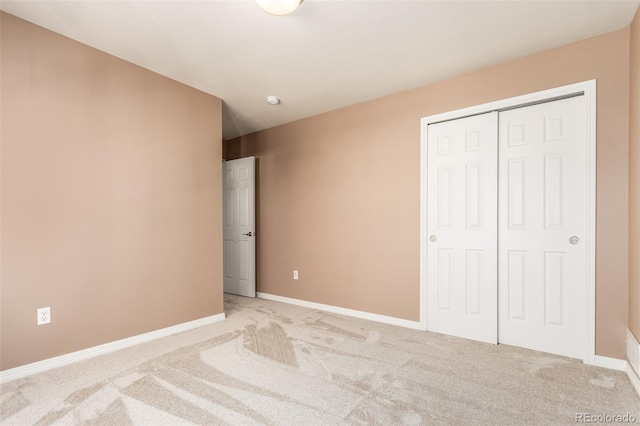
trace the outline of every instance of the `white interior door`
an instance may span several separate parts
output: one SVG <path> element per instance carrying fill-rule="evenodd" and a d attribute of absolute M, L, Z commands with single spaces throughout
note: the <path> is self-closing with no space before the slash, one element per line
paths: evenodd
<path fill-rule="evenodd" d="M 489 113 L 428 126 L 428 148 L 427 202 L 428 206 L 427 233 L 429 239 L 427 246 L 427 330 L 493 343 L 497 343 L 497 130 L 497 112 Z"/>
<path fill-rule="evenodd" d="M 586 261 L 588 253 L 585 245 L 587 216 L 586 191 L 586 106 L 584 95 L 572 98 L 500 112 L 499 149 L 499 322 L 499 342 L 508 344 L 582 359 L 585 352 L 587 325 L 586 321 L 587 281 Z"/>
<path fill-rule="evenodd" d="M 224 292 L 243 296 L 254 297 L 256 292 L 255 235 L 255 157 L 249 157 L 236 160 L 226 161 L 223 168 L 224 196 L 224 216 L 223 220 L 224 226 L 223 234 L 224 246 L 223 252 L 224 262 Z"/>

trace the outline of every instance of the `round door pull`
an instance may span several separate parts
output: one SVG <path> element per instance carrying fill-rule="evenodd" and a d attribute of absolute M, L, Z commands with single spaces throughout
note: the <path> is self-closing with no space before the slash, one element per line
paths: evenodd
<path fill-rule="evenodd" d="M 435 235 L 431 235 L 429 238 L 431 242 L 435 242 L 437 241 L 437 237 Z"/>
<path fill-rule="evenodd" d="M 580 238 L 576 236 L 573 236 L 569 238 L 569 240 L 570 244 L 575 245 L 579 244 L 580 240 Z"/>
<path fill-rule="evenodd" d="M 243 233 L 242 235 L 248 236 L 250 237 L 254 235 L 251 231 L 247 233 Z"/>

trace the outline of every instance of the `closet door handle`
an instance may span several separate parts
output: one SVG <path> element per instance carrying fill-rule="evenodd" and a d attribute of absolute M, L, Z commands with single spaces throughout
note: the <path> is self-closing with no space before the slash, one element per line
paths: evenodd
<path fill-rule="evenodd" d="M 569 239 L 569 243 L 573 245 L 576 245 L 580 243 L 580 238 L 576 236 L 571 236 Z"/>
<path fill-rule="evenodd" d="M 242 235 L 248 236 L 250 237 L 254 235 L 251 231 L 247 233 L 243 233 Z"/>
<path fill-rule="evenodd" d="M 431 235 L 429 238 L 429 239 L 431 242 L 435 242 L 437 241 L 437 237 L 435 235 Z"/>

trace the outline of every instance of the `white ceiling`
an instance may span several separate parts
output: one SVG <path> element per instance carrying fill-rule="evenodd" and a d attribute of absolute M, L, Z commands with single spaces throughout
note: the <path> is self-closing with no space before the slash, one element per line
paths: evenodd
<path fill-rule="evenodd" d="M 227 139 L 462 74 L 544 50 L 626 27 L 630 24 L 640 1 L 512 1 L 345 1 L 307 0 L 291 15 L 279 17 L 266 14 L 251 0 L 208 1 L 120 0 L 114 1 L 66 0 L 1 0 L 0 7 L 4 11 L 224 99 L 223 137 Z M 278 95 L 283 103 L 276 107 L 265 104 L 267 95 Z"/>

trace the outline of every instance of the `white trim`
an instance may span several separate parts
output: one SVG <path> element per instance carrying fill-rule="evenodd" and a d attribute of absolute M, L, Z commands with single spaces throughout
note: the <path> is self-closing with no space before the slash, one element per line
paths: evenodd
<path fill-rule="evenodd" d="M 637 393 L 640 395 L 640 344 L 632 332 L 627 328 L 626 337 L 626 354 L 628 363 L 627 365 L 626 372 Z"/>
<path fill-rule="evenodd" d="M 595 310 L 596 280 L 596 212 L 597 206 L 596 202 L 597 174 L 596 127 L 597 123 L 596 106 L 596 79 L 584 83 L 586 87 L 584 93 L 587 110 L 587 154 L 590 161 L 587 167 L 586 174 L 587 185 L 586 192 L 587 213 L 585 242 L 588 255 L 586 269 L 587 285 L 586 328 L 585 355 L 583 359 L 585 363 L 592 364 L 596 363 L 595 334 L 596 314 Z"/>
<path fill-rule="evenodd" d="M 112 342 L 40 361 L 11 369 L 0 371 L 0 383 L 5 383 L 13 380 L 77 362 L 150 341 L 186 331 L 222 321 L 225 319 L 225 312 L 215 315 L 161 329 Z"/>
<path fill-rule="evenodd" d="M 428 122 L 423 118 L 421 121 L 421 140 L 420 163 L 420 246 L 419 255 L 420 269 L 419 273 L 420 281 L 419 299 L 420 309 L 420 325 L 423 330 L 427 331 L 427 243 L 427 234 L 428 192 L 428 187 L 427 183 L 428 179 L 428 151 L 427 146 Z"/>
<path fill-rule="evenodd" d="M 427 125 L 435 123 L 498 110 L 502 110 L 532 103 L 537 103 L 583 93 L 587 106 L 587 153 L 590 157 L 590 161 L 587 165 L 587 216 L 585 242 L 587 246 L 588 257 L 586 262 L 587 290 L 586 320 L 587 324 L 583 361 L 588 364 L 596 364 L 595 345 L 595 246 L 596 224 L 595 218 L 596 206 L 596 79 L 506 99 L 421 118 L 420 226 L 420 325 L 426 329 L 427 248 L 426 232 L 427 226 L 427 178 Z"/>
<path fill-rule="evenodd" d="M 323 311 L 369 320 L 412 329 L 422 330 L 420 322 L 382 315 L 361 311 L 344 308 L 331 305 L 327 305 L 308 301 L 270 294 L 266 293 L 259 292 L 255 293 L 258 298 L 280 302 Z"/>
<path fill-rule="evenodd" d="M 437 114 L 421 118 L 421 122 L 429 124 L 490 112 L 514 108 L 530 104 L 539 103 L 558 98 L 568 97 L 582 93 L 586 94 L 587 91 L 595 91 L 596 85 L 596 79 L 586 81 L 527 94 L 482 104 L 460 109 Z"/>
<path fill-rule="evenodd" d="M 627 367 L 627 361 L 615 358 L 605 357 L 606 356 L 594 355 L 594 361 L 590 364 L 596 366 L 624 372 Z"/>
<path fill-rule="evenodd" d="M 629 378 L 634 388 L 639 396 L 640 396 L 640 377 L 633 367 L 632 367 L 630 363 L 627 363 L 626 370 L 627 375 Z"/>
<path fill-rule="evenodd" d="M 626 355 L 628 360 L 637 373 L 640 374 L 640 344 L 631 331 L 627 328 L 626 335 L 626 339 L 625 343 L 626 349 Z"/>

